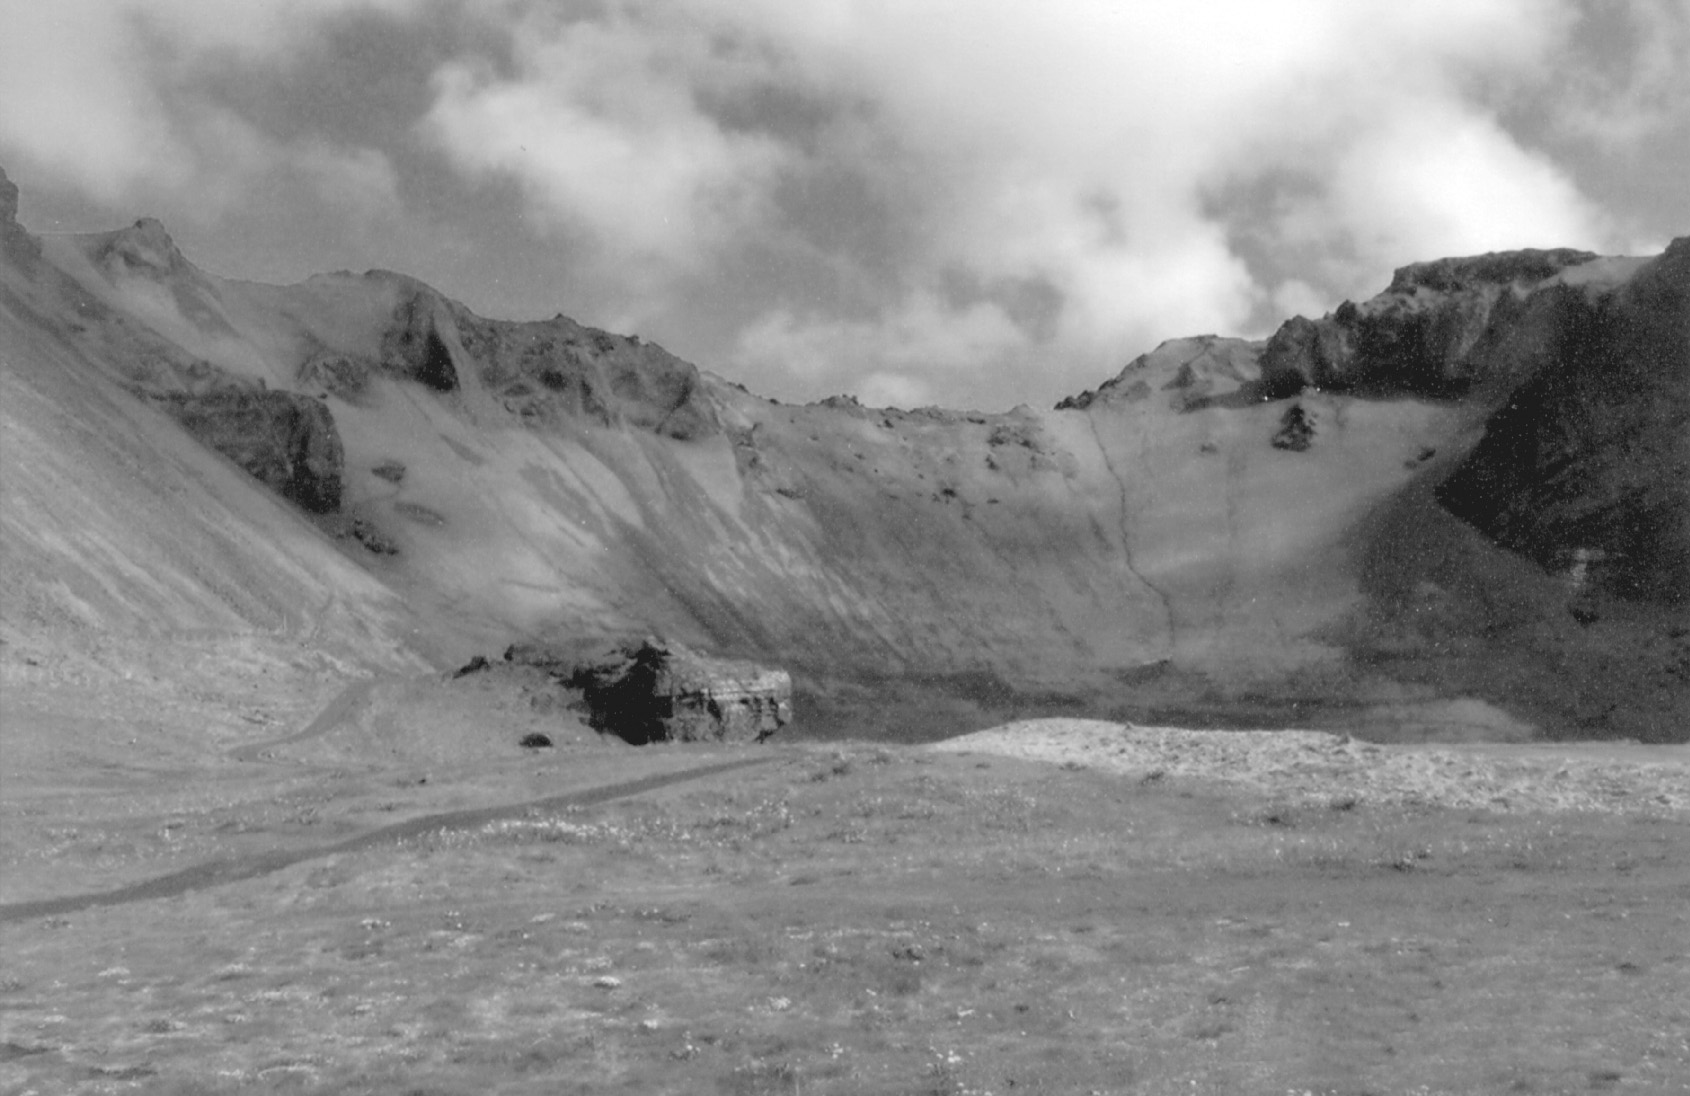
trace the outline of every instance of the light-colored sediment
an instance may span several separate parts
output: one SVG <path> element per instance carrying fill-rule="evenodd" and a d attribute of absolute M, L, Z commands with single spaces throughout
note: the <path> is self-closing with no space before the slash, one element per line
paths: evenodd
<path fill-rule="evenodd" d="M 1062 718 L 1018 721 L 935 744 L 928 748 L 948 752 L 978 752 L 1089 768 L 1135 778 L 1185 778 L 1234 785 L 1299 802 L 1331 803 L 1354 798 L 1357 802 L 1522 812 L 1545 811 L 1660 812 L 1690 811 L 1690 747 L 1614 745 L 1592 750 L 1579 745 L 1434 747 L 1376 745 L 1341 735 L 1309 731 L 1209 731 Z"/>

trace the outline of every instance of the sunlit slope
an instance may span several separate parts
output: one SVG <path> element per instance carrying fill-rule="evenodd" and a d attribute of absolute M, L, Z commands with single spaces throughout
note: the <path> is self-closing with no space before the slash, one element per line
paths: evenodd
<path fill-rule="evenodd" d="M 233 465 L 184 434 L 172 420 L 113 381 L 113 373 L 132 363 L 112 360 L 116 322 L 27 254 L 13 254 L 0 267 L 0 530 L 6 564 L 0 576 L 0 626 L 12 654 L 131 641 L 159 644 L 184 635 L 256 635 L 309 643 L 355 663 L 395 666 L 419 664 L 402 650 L 407 619 L 399 599 L 288 505 Z M 128 353 L 146 356 L 157 348 L 144 342 L 128 344 Z"/>

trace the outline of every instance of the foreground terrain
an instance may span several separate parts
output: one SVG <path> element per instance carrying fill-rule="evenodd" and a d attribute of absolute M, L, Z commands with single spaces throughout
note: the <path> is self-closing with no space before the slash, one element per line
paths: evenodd
<path fill-rule="evenodd" d="M 925 747 L 846 742 L 741 748 L 628 747 L 596 739 L 532 682 L 387 677 L 321 691 L 320 707 L 200 753 L 105 749 L 101 767 L 37 752 L 37 780 L 5 783 L 0 830 L 0 1090 L 19 1093 L 453 1093 L 1682 1092 L 1689 1072 L 1690 774 L 1683 747 L 1565 746 L 1381 747 L 1326 734 L 1211 734 L 1045 719 Z M 554 748 L 527 752 L 515 743 L 538 726 L 553 732 Z M 7 728 L 12 742 L 58 729 L 38 719 Z M 99 743 L 100 712 L 89 710 L 83 741 Z"/>
<path fill-rule="evenodd" d="M 1690 770 L 1690 587 L 1690 237 L 1649 259 L 1530 250 L 1412 264 L 1374 299 L 1287 321 L 1271 339 L 1174 338 L 1049 410 L 870 409 L 842 396 L 799 408 L 762 399 L 651 344 L 568 320 L 495 321 L 393 272 L 325 274 L 288 287 L 230 281 L 195 267 L 156 220 L 87 235 L 34 235 L 0 173 L 0 1093 L 1255 1093 L 1684 1092 L 1690 1072 Z M 598 738 L 554 679 L 499 652 L 530 643 L 553 653 L 648 634 L 792 671 L 797 722 L 768 747 L 632 747 Z M 497 672 L 448 676 L 476 655 Z M 1171 728 L 1310 728 L 1257 734 Z"/>

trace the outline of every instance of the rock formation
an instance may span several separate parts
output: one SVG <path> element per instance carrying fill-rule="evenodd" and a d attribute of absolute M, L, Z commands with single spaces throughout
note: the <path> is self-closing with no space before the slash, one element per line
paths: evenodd
<path fill-rule="evenodd" d="M 1487 422 L 1484 439 L 1437 492 L 1444 506 L 1506 547 L 1526 555 L 1551 571 L 1570 572 L 1577 564 L 1590 566 L 1589 584 L 1627 598 L 1675 605 L 1690 601 L 1690 238 L 1681 238 L 1624 286 L 1589 303 L 1565 297 L 1541 366 Z"/>
<path fill-rule="evenodd" d="M 230 459 L 279 494 L 314 514 L 333 514 L 341 507 L 344 448 L 328 408 L 319 400 L 287 392 L 230 388 L 203 395 L 172 394 L 160 402 L 196 439 Z"/>
<path fill-rule="evenodd" d="M 414 380 L 440 394 L 458 389 L 458 378 L 450 351 L 442 340 L 434 320 L 433 292 L 420 289 L 402 301 L 394 311 L 392 321 L 382 336 L 381 363 L 395 374 Z"/>
<path fill-rule="evenodd" d="M 677 643 L 650 638 L 622 643 L 607 652 L 584 658 L 541 644 L 514 645 L 505 652 L 505 661 L 542 668 L 568 687 L 580 689 L 589 710 L 591 726 L 634 743 L 718 741 L 740 742 L 763 741 L 791 721 L 792 683 L 789 673 L 748 662 L 708 657 Z M 459 673 L 472 672 L 473 662 Z"/>
<path fill-rule="evenodd" d="M 1299 316 L 1284 323 L 1261 354 L 1261 394 L 1270 400 L 1295 395 L 1306 387 L 1378 395 L 1403 394 L 1445 398 L 1464 394 L 1482 379 L 1516 379 L 1537 363 L 1502 349 L 1503 343 L 1519 344 L 1519 319 L 1530 312 L 1528 303 L 1559 272 L 1597 259 L 1592 253 L 1564 249 L 1517 251 L 1415 264 L 1399 269 L 1385 292 L 1359 305 L 1349 301 L 1318 321 Z"/>
<path fill-rule="evenodd" d="M 561 315 L 551 320 L 522 323 L 482 319 L 461 306 L 452 308 L 454 325 L 465 356 L 478 365 L 480 382 L 513 414 L 526 424 L 552 428 L 580 418 L 604 426 L 626 425 L 678 440 L 692 440 L 714 435 L 719 429 L 714 410 L 705 397 L 699 369 L 654 345 L 581 325 Z"/>

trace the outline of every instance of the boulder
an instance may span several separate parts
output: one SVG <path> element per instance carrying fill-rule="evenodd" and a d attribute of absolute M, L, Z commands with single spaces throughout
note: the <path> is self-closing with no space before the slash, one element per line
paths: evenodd
<path fill-rule="evenodd" d="M 790 721 L 792 685 L 789 673 L 748 662 L 708 657 L 674 642 L 646 639 L 619 645 L 603 655 L 571 663 L 540 645 L 515 646 L 506 652 L 506 660 L 540 667 L 583 691 L 593 727 L 639 744 L 661 741 L 763 741 Z"/>

